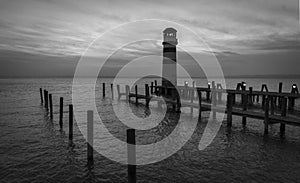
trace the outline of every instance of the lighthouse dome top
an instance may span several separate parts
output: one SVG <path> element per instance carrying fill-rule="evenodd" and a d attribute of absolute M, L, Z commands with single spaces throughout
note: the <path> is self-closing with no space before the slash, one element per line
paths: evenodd
<path fill-rule="evenodd" d="M 176 33 L 177 31 L 177 30 L 171 27 L 167 28 L 162 32 L 165 33 Z"/>

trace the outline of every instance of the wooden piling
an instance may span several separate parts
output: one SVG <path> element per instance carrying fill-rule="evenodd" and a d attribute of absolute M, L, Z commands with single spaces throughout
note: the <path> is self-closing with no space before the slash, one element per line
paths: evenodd
<path fill-rule="evenodd" d="M 136 104 L 138 104 L 138 87 L 139 86 L 135 85 L 135 94 Z"/>
<path fill-rule="evenodd" d="M 268 134 L 269 119 L 269 97 L 267 97 L 265 101 L 265 105 L 264 106 L 265 110 L 264 125 L 264 134 Z"/>
<path fill-rule="evenodd" d="M 211 91 L 207 91 L 206 94 L 206 100 L 209 101 L 210 101 L 210 92 Z M 210 84 L 208 84 L 208 89 L 210 90 L 211 88 Z"/>
<path fill-rule="evenodd" d="M 91 110 L 87 111 L 87 157 L 88 165 L 93 165 L 94 161 L 93 163 L 93 122 L 94 124 L 93 119 L 93 112 L 94 111 Z"/>
<path fill-rule="evenodd" d="M 253 104 L 253 93 L 252 95 L 253 91 L 253 87 L 249 87 L 249 93 L 248 102 L 251 107 Z"/>
<path fill-rule="evenodd" d="M 128 183 L 136 183 L 136 150 L 135 143 L 136 145 L 135 138 L 135 129 L 127 129 L 127 147 L 128 165 Z"/>
<path fill-rule="evenodd" d="M 216 87 L 214 80 L 213 82 L 212 80 L 212 105 L 213 119 L 216 119 L 216 110 L 215 110 L 217 102 Z"/>
<path fill-rule="evenodd" d="M 232 117 L 233 101 L 233 96 L 234 98 L 233 94 L 229 93 L 227 95 L 227 127 L 232 127 Z"/>
<path fill-rule="evenodd" d="M 63 128 L 63 97 L 60 97 L 60 107 L 59 120 L 59 124 L 61 131 Z"/>
<path fill-rule="evenodd" d="M 105 97 L 105 83 L 102 83 L 102 87 L 103 97 Z"/>
<path fill-rule="evenodd" d="M 155 80 L 154 83 L 154 92 L 157 96 L 158 92 L 157 94 L 157 89 L 158 83 L 157 85 L 157 80 Z"/>
<path fill-rule="evenodd" d="M 149 85 L 147 84 L 145 84 L 145 92 L 146 100 L 145 98 L 146 102 L 146 107 L 149 107 L 150 98 L 149 89 Z"/>
<path fill-rule="evenodd" d="M 110 87 L 111 85 L 111 91 L 112 99 L 114 99 L 114 93 L 113 84 L 111 82 Z"/>
<path fill-rule="evenodd" d="M 201 122 L 202 115 L 201 114 L 202 112 L 201 108 L 202 102 L 202 92 L 199 90 L 197 90 L 198 100 L 198 106 L 199 104 L 198 111 L 198 122 Z"/>
<path fill-rule="evenodd" d="M 69 106 L 69 146 L 72 146 L 73 144 L 73 106 L 71 103 Z"/>
<path fill-rule="evenodd" d="M 282 117 L 286 117 L 287 111 L 287 98 L 283 98 L 282 100 L 281 111 L 281 115 Z M 285 130 L 286 124 L 284 123 L 280 123 L 280 136 L 282 139 L 285 135 Z"/>
<path fill-rule="evenodd" d="M 46 90 L 44 90 L 44 97 L 45 105 L 44 105 L 47 111 L 48 111 L 48 91 Z"/>
<path fill-rule="evenodd" d="M 248 96 L 247 94 L 242 94 L 242 101 L 243 111 L 246 111 L 247 110 L 247 106 Z M 246 126 L 247 121 L 246 116 L 243 116 L 242 119 L 242 125 L 245 126 Z M 242 88 L 243 91 L 246 91 L 246 86 L 243 85 Z"/>
<path fill-rule="evenodd" d="M 151 82 L 151 86 L 150 90 L 151 96 L 153 93 L 153 89 L 154 85 L 153 87 L 153 82 Z"/>
<path fill-rule="evenodd" d="M 282 93 L 283 84 L 281 81 L 279 84 L 278 93 Z M 281 109 L 282 107 L 281 108 L 282 103 L 281 105 L 282 99 L 281 97 L 278 97 L 278 108 Z"/>
<path fill-rule="evenodd" d="M 53 107 L 52 98 L 52 94 L 49 94 L 49 99 L 50 113 L 50 119 L 53 119 Z"/>
<path fill-rule="evenodd" d="M 126 85 L 125 88 L 126 95 L 125 93 L 126 97 L 126 101 L 129 101 L 129 97 L 130 89 L 129 85 Z"/>
<path fill-rule="evenodd" d="M 40 93 L 41 104 L 43 104 L 43 95 L 42 88 L 39 89 Z"/>
<path fill-rule="evenodd" d="M 120 85 L 117 85 L 117 91 L 118 95 L 118 99 L 119 101 L 121 97 L 120 92 L 121 94 L 120 89 Z"/>

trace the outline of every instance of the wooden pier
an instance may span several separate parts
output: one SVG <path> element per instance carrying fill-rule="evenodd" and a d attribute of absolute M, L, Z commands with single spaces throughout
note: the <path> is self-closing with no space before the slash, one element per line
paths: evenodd
<path fill-rule="evenodd" d="M 270 92 L 268 89 L 266 84 L 263 84 L 260 91 L 254 91 L 252 86 L 247 91 L 245 82 L 238 83 L 236 89 L 223 89 L 220 84 L 215 85 L 215 82 L 209 83 L 208 87 L 200 87 L 178 86 L 177 88 L 154 85 L 151 81 L 151 86 L 145 85 L 144 93 L 142 94 L 138 92 L 138 86 L 134 85 L 134 92 L 128 92 L 130 86 L 126 86 L 126 92 L 124 93 L 119 92 L 119 100 L 123 94 L 124 95 L 128 94 L 126 100 L 130 101 L 135 98 L 134 103 L 138 104 L 142 99 L 147 108 L 149 105 L 150 101 L 156 101 L 165 100 L 168 107 L 172 106 L 174 112 L 180 112 L 180 108 L 184 107 L 195 108 L 199 110 L 199 123 L 201 120 L 201 113 L 207 111 L 212 111 L 214 118 L 217 112 L 223 112 L 227 114 L 227 126 L 232 127 L 232 117 L 233 115 L 242 117 L 242 123 L 245 127 L 247 123 L 247 118 L 262 120 L 264 124 L 264 133 L 268 134 L 269 125 L 280 123 L 280 133 L 283 138 L 285 134 L 285 125 L 300 126 L 300 112 L 295 109 L 295 100 L 300 98 L 300 95 L 297 86 L 294 84 L 290 93 L 282 93 L 282 83 L 279 83 L 279 92 Z"/>

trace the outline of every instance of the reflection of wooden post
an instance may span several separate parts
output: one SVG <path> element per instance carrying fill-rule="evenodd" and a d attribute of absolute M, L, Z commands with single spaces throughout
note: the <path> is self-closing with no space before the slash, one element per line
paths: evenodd
<path fill-rule="evenodd" d="M 105 97 L 105 83 L 101 84 L 104 85 L 102 87 L 103 93 L 103 97 Z"/>
<path fill-rule="evenodd" d="M 69 106 L 69 145 L 72 146 L 73 144 L 73 106 L 71 103 Z"/>
<path fill-rule="evenodd" d="M 52 98 L 52 94 L 49 94 L 49 98 L 50 112 L 50 119 L 53 119 L 53 109 Z"/>
<path fill-rule="evenodd" d="M 94 111 L 90 110 L 88 111 L 87 112 L 87 154 L 88 166 L 93 165 L 93 112 Z"/>
<path fill-rule="evenodd" d="M 269 117 L 269 97 L 267 97 L 265 101 L 265 106 L 264 104 L 265 110 L 264 125 L 264 134 L 268 134 Z"/>
<path fill-rule="evenodd" d="M 41 104 L 43 104 L 43 97 L 42 88 L 40 88 L 40 94 Z"/>
<path fill-rule="evenodd" d="M 229 93 L 227 95 L 227 126 L 230 127 L 232 126 L 232 116 L 233 100 L 233 96 L 234 98 L 233 94 Z"/>
<path fill-rule="evenodd" d="M 128 182 L 131 183 L 135 183 L 136 181 L 136 158 L 135 135 L 135 129 L 127 129 L 127 147 L 128 165 Z"/>
<path fill-rule="evenodd" d="M 287 98 L 282 98 L 281 104 L 282 102 L 281 108 L 282 106 L 281 111 L 281 115 L 282 117 L 286 117 L 287 109 L 287 105 L 286 107 L 287 103 Z M 280 126 L 280 136 L 283 137 L 285 136 L 285 128 L 286 124 L 285 123 L 281 123 Z"/>
<path fill-rule="evenodd" d="M 63 97 L 60 97 L 60 108 L 59 121 L 60 129 L 63 129 Z"/>

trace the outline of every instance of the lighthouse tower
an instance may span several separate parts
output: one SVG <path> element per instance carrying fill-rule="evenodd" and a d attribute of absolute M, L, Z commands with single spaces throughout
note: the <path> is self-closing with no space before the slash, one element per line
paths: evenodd
<path fill-rule="evenodd" d="M 162 82 L 162 86 L 165 87 L 172 87 L 177 86 L 177 77 L 176 58 L 176 45 L 178 44 L 176 36 L 176 32 L 178 32 L 173 28 L 166 28 L 163 32 L 163 43 L 162 41 L 163 49 L 163 66 L 162 77 L 163 75 Z"/>

